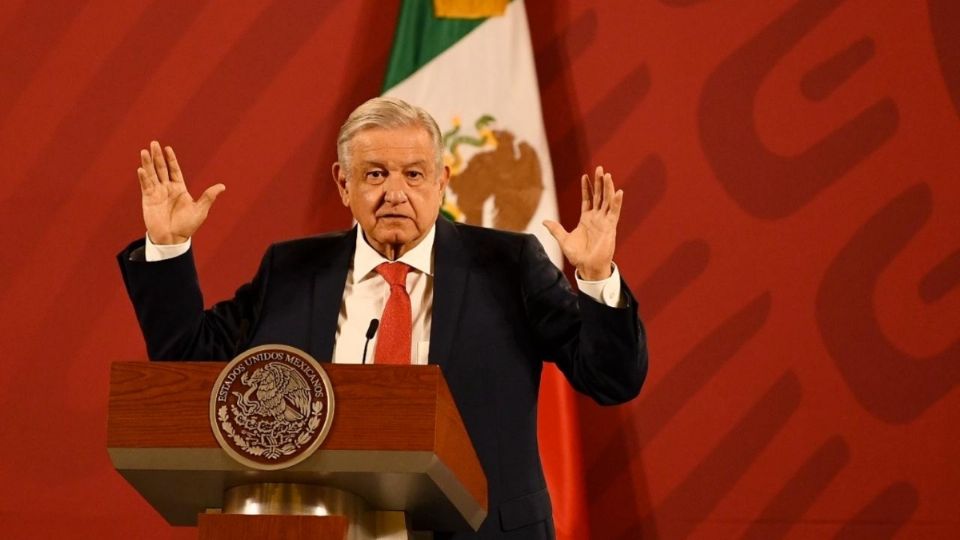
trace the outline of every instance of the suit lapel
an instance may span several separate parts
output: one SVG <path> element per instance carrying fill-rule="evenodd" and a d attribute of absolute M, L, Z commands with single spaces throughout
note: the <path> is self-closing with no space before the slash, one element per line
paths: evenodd
<path fill-rule="evenodd" d="M 312 356 L 320 362 L 329 362 L 333 355 L 339 312 L 343 296 L 347 274 L 356 245 L 356 226 L 351 231 L 332 239 L 333 244 L 329 250 L 320 250 L 322 256 L 317 263 L 317 270 L 315 275 L 310 319 L 309 350 Z"/>
<path fill-rule="evenodd" d="M 442 217 L 437 221 L 434 257 L 435 269 L 432 322 L 430 338 L 429 363 L 444 367 L 452 352 L 452 347 L 457 333 L 462 305 L 470 274 L 470 264 L 457 228 Z"/>

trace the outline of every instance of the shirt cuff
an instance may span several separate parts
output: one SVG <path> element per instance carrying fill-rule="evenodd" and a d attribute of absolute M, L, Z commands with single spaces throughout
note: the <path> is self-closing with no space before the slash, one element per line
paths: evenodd
<path fill-rule="evenodd" d="M 621 293 L 621 277 L 618 269 L 615 263 L 613 263 L 611 276 L 603 280 L 597 281 L 588 281 L 581 279 L 579 273 L 575 271 L 575 275 L 578 288 L 580 291 L 598 302 L 610 307 L 621 308 L 626 306 L 626 302 Z"/>
<path fill-rule="evenodd" d="M 185 242 L 177 244 L 163 245 L 154 244 L 150 239 L 149 234 L 145 234 L 145 260 L 148 262 L 156 262 L 174 258 L 184 254 L 190 250 L 192 240 L 188 238 Z"/>

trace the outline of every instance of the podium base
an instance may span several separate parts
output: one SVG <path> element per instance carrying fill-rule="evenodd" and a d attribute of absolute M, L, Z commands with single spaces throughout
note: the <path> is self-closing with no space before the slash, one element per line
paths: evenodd
<path fill-rule="evenodd" d="M 236 486 L 228 489 L 224 493 L 222 514 L 264 515 L 306 515 L 319 516 L 338 515 L 347 517 L 349 521 L 356 522 L 361 520 L 364 513 L 370 509 L 363 499 L 352 493 L 339 489 L 309 484 L 287 483 L 257 483 Z"/>
<path fill-rule="evenodd" d="M 224 494 L 223 510 L 199 515 L 200 540 L 260 538 L 280 538 L 292 540 L 302 538 L 348 540 L 409 540 L 413 538 L 406 515 L 398 511 L 372 511 L 362 498 L 343 490 L 310 484 L 263 483 L 236 486 L 228 489 Z"/>
<path fill-rule="evenodd" d="M 249 540 L 269 538 L 279 540 L 297 540 L 306 539 L 331 540 L 348 540 L 349 521 L 343 516 L 255 515 L 227 514 L 199 514 L 198 518 L 199 540 Z"/>

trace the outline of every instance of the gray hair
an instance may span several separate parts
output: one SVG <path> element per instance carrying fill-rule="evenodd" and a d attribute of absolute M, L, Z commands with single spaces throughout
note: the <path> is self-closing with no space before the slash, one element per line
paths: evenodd
<path fill-rule="evenodd" d="M 431 115 L 424 109 L 410 104 L 398 98 L 392 97 L 376 97 L 367 101 L 355 109 L 349 116 L 340 129 L 337 141 L 337 156 L 341 166 L 345 167 L 349 159 L 349 144 L 355 135 L 364 130 L 376 128 L 392 129 L 406 127 L 422 127 L 430 136 L 435 148 L 435 160 L 438 172 L 443 163 L 443 147 L 442 138 L 438 125 Z"/>

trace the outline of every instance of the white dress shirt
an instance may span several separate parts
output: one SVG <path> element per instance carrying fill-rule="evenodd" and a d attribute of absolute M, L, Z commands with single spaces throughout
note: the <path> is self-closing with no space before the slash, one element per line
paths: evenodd
<path fill-rule="evenodd" d="M 390 286 L 374 269 L 381 263 L 390 262 L 367 243 L 361 229 L 357 227 L 355 254 L 347 274 L 338 320 L 332 362 L 360 364 L 363 360 L 366 335 L 372 319 L 380 319 L 390 292 Z M 412 267 L 406 278 L 406 288 L 410 297 L 412 315 L 411 364 L 426 365 L 428 361 L 433 297 L 435 224 L 421 242 L 397 260 Z M 579 291 L 610 307 L 624 307 L 625 299 L 621 296 L 619 271 L 614 263 L 611 276 L 601 281 L 586 281 L 575 275 Z M 146 234 L 145 258 L 148 262 L 164 260 L 185 254 L 190 248 L 192 240 L 172 245 L 155 245 Z M 377 339 L 376 334 L 367 347 L 366 362 L 373 363 Z"/>
<path fill-rule="evenodd" d="M 391 262 L 371 247 L 365 239 L 361 229 L 357 226 L 356 247 L 352 264 L 348 271 L 339 314 L 333 359 L 334 363 L 361 363 L 366 335 L 371 319 L 380 319 L 390 294 L 390 285 L 374 269 L 381 264 Z M 412 327 L 411 342 L 411 364 L 423 365 L 428 363 L 430 329 L 431 329 L 434 274 L 433 253 L 435 224 L 420 243 L 396 260 L 412 267 L 406 277 L 406 289 L 410 298 Z M 377 338 L 376 334 L 370 341 L 367 353 L 367 363 L 373 363 Z"/>

